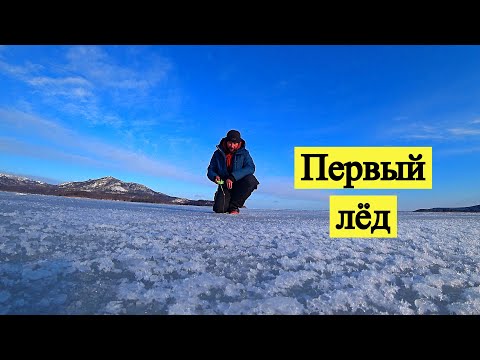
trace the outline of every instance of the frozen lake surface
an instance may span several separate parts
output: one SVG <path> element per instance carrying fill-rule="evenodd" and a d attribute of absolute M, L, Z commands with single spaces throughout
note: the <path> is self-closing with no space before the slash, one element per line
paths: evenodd
<path fill-rule="evenodd" d="M 398 212 L 398 239 L 330 238 L 328 211 L 282 211 L 243 209 L 238 216 L 213 213 L 209 207 L 178 206 L 131 203 L 0 192 L 0 314 L 480 314 L 480 214 Z"/>

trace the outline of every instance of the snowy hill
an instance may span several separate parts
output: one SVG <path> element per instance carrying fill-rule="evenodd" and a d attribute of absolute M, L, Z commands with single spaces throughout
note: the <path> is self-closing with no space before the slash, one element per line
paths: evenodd
<path fill-rule="evenodd" d="M 11 183 L 16 183 L 33 184 L 38 185 L 38 184 L 42 185 L 46 184 L 43 182 L 29 179 L 25 177 L 21 177 L 13 175 L 5 174 L 0 173 L 0 183 L 6 183 L 4 184 Z"/>
<path fill-rule="evenodd" d="M 27 178 L 4 174 L 0 174 L 0 191 L 8 191 L 24 193 L 65 196 L 92 198 L 96 199 L 117 200 L 139 202 L 185 205 L 213 206 L 213 201 L 209 200 L 192 200 L 170 196 L 160 192 L 157 192 L 143 185 L 135 183 L 125 182 L 110 176 L 101 178 L 78 182 L 69 182 L 58 185 L 53 185 L 38 181 L 32 180 Z"/>
<path fill-rule="evenodd" d="M 156 192 L 143 185 L 135 183 L 129 183 L 123 182 L 115 178 L 109 176 L 103 178 L 84 181 L 82 182 L 73 182 L 63 183 L 57 186 L 62 189 L 74 189 L 78 191 L 88 191 L 92 192 L 97 191 L 101 191 L 107 193 L 132 193 L 153 195 L 157 194 L 166 195 L 161 193 Z"/>
<path fill-rule="evenodd" d="M 13 193 L 0 192 L 0 314 L 480 314 L 480 213 L 430 213 L 398 212 L 398 239 L 329 238 L 329 215 L 327 211 L 273 211 L 244 209 L 238 217 L 213 213 L 211 208 L 203 207 L 131 203 L 34 195 L 19 196 Z"/>

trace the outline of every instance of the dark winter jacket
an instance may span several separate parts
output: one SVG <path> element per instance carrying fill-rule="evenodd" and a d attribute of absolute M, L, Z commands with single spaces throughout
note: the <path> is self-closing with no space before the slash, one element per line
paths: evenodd
<path fill-rule="evenodd" d="M 226 143 L 226 138 L 223 138 L 217 146 L 217 150 L 213 153 L 207 172 L 207 177 L 214 182 L 216 176 L 220 176 L 221 180 L 226 180 L 228 177 L 234 181 L 237 181 L 250 174 L 254 174 L 255 170 L 255 166 L 253 160 L 245 146 L 245 140 L 239 149 L 233 154 L 233 166 L 231 174 L 228 172 L 226 164 L 225 147 L 222 145 Z"/>

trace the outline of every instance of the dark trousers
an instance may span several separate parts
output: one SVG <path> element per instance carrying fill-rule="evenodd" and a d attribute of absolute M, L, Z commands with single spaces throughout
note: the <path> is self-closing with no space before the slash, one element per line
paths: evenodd
<path fill-rule="evenodd" d="M 222 213 L 241 208 L 251 194 L 257 187 L 260 184 L 254 175 L 248 175 L 243 178 L 233 183 L 232 189 L 227 189 L 226 183 L 219 185 L 214 198 L 214 202 L 213 211 L 217 213 Z"/>

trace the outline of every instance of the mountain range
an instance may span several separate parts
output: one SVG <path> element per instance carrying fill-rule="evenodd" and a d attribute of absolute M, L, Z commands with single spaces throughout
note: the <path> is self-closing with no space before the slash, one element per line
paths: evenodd
<path fill-rule="evenodd" d="M 29 178 L 0 173 L 0 191 L 4 191 L 37 194 L 62 196 L 71 197 L 79 197 L 97 199 L 126 201 L 180 205 L 213 206 L 213 201 L 209 200 L 192 200 L 184 198 L 173 197 L 160 192 L 157 192 L 141 184 L 125 182 L 110 176 L 97 179 L 90 179 L 86 181 L 72 182 L 68 182 L 57 185 L 50 184 L 40 181 L 29 179 Z"/>

